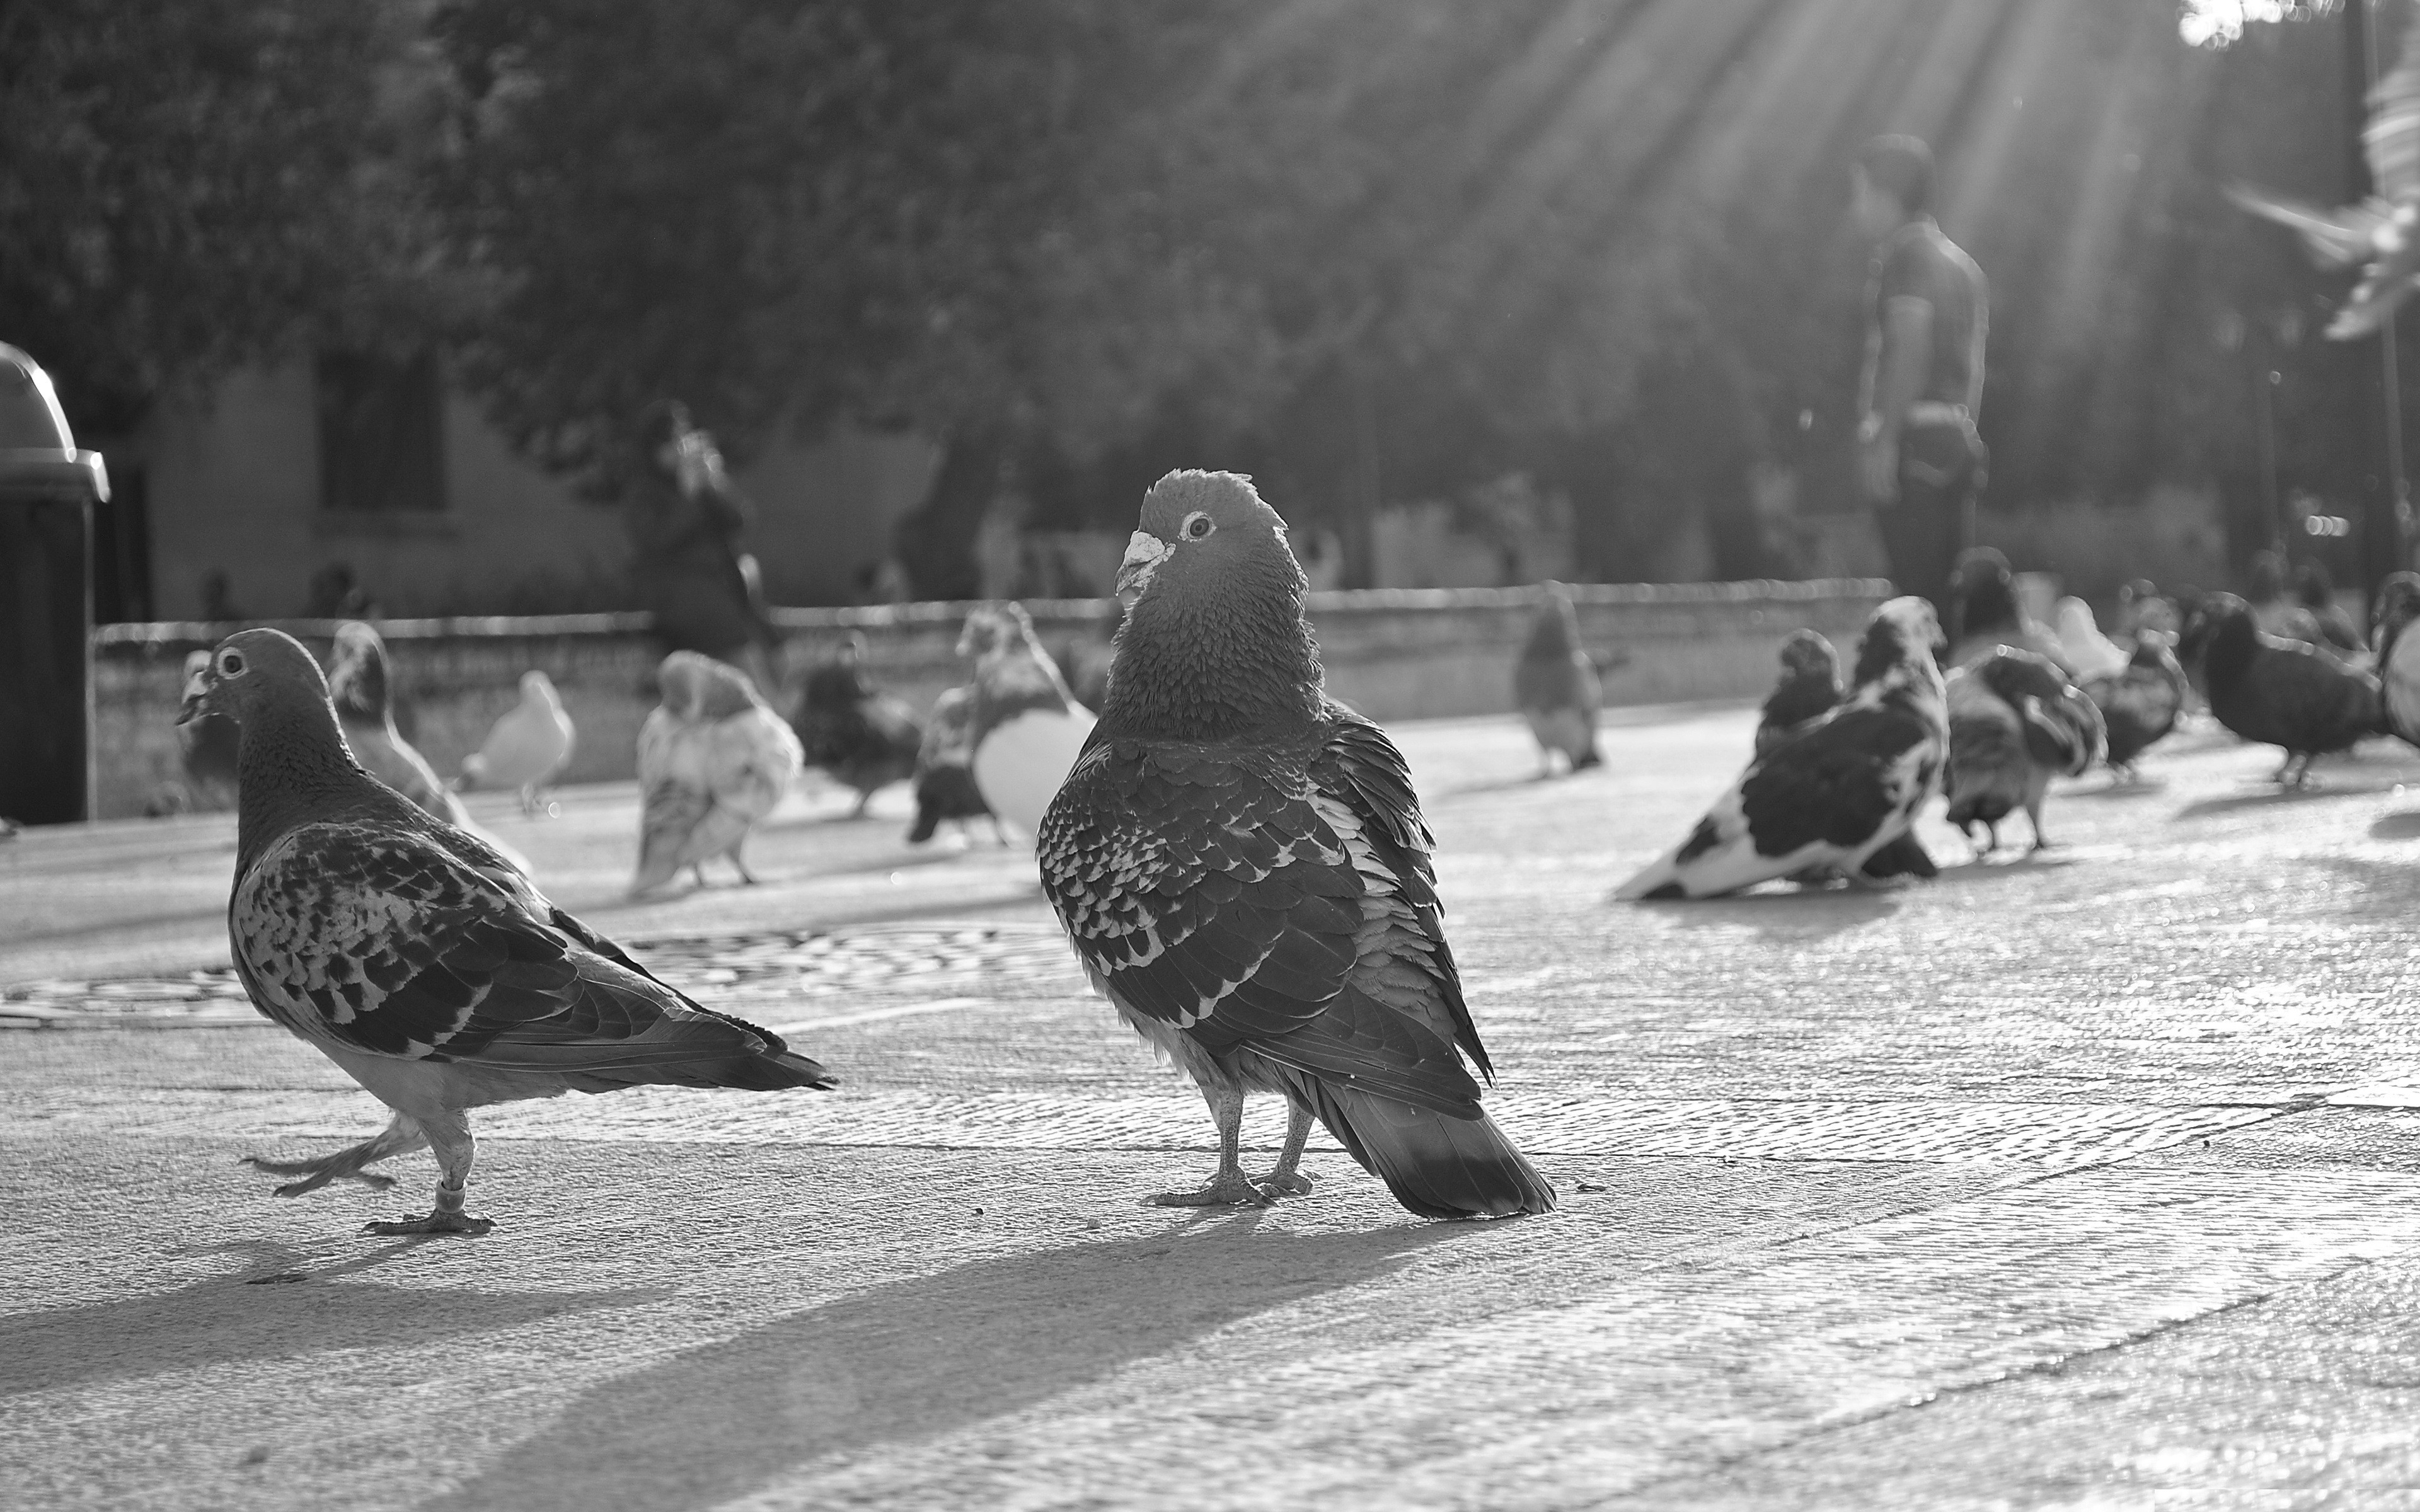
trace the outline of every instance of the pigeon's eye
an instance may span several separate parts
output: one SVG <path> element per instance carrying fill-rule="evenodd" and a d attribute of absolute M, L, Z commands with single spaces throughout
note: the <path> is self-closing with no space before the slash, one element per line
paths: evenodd
<path fill-rule="evenodd" d="M 241 653 L 234 650 L 222 651 L 217 660 L 217 671 L 220 676 L 229 678 L 241 676 L 247 669 L 247 664 Z"/>
<path fill-rule="evenodd" d="M 1186 539 L 1199 540 L 1206 537 L 1216 530 L 1216 524 L 1205 512 L 1195 512 L 1185 518 L 1181 528 L 1182 533 Z"/>

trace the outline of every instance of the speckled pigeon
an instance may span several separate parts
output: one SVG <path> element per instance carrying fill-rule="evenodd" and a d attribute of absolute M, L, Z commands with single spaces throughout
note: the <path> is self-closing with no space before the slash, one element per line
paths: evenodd
<path fill-rule="evenodd" d="M 187 685 L 181 720 L 224 713 L 240 728 L 238 856 L 228 919 L 234 963 L 256 1008 L 322 1052 L 395 1112 L 379 1135 L 317 1161 L 252 1164 L 298 1180 L 277 1189 L 292 1196 L 344 1178 L 384 1188 L 393 1180 L 364 1170 L 373 1161 L 431 1145 L 441 1168 L 434 1210 L 425 1217 L 368 1226 L 378 1233 L 484 1233 L 491 1225 L 462 1211 L 475 1148 L 465 1111 L 493 1103 L 657 1084 L 766 1090 L 834 1085 L 825 1070 L 768 1031 L 703 1008 L 656 978 L 617 946 L 551 903 L 495 851 L 368 777 L 346 748 L 320 670 L 298 641 L 264 628 L 229 636 Z"/>
<path fill-rule="evenodd" d="M 1813 628 L 1800 628 L 1787 637 L 1777 655 L 1784 671 L 1761 709 L 1753 745 L 1753 754 L 1761 759 L 1776 747 L 1811 728 L 1838 703 L 1842 698 L 1837 653 L 1828 639 Z"/>
<path fill-rule="evenodd" d="M 1093 980 L 1132 1026 L 1189 1075 L 1208 1101 L 1219 1136 L 1218 1170 L 1205 1188 L 1153 1197 L 1163 1205 L 1251 1204 L 1309 1189 L 1297 1163 L 1314 1116 L 1414 1213 L 1446 1219 L 1542 1212 L 1555 1206 L 1554 1191 L 1486 1115 L 1464 1055 L 1492 1077 L 1442 927 L 1426 829 L 1404 759 L 1379 727 L 1326 697 L 1315 646 L 1303 616 L 1306 581 L 1278 517 L 1241 475 L 1187 471 L 1170 473 L 1150 489 L 1117 579 L 1127 607 L 1102 719 L 1042 822 L 1037 849 L 1044 886 Z M 1285 1096 L 1293 1118 L 1276 1170 L 1256 1182 L 1241 1171 L 1238 1149 L 1243 1097 L 1253 1089 Z"/>
<path fill-rule="evenodd" d="M 1940 637 L 1932 608 L 1922 598 L 1903 595 L 1877 608 L 1861 637 L 1849 696 L 1828 716 L 1754 761 L 1680 843 L 1621 885 L 1614 896 L 1625 900 L 1714 897 L 1777 878 L 1838 873 L 1877 877 L 1900 871 L 1930 875 L 1931 863 L 1872 866 L 1878 858 L 1898 856 L 1917 811 L 1939 789 L 1947 756 L 1947 724 L 1943 681 L 1932 651 Z"/>

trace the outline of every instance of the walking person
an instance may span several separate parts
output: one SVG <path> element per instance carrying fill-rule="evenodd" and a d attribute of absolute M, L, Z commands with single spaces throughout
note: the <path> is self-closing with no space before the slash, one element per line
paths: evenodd
<path fill-rule="evenodd" d="M 1877 136 L 1861 149 L 1854 173 L 1854 216 L 1860 232 L 1877 244 L 1867 300 L 1867 347 L 1860 391 L 1859 483 L 1866 500 L 1874 509 L 1895 587 L 1931 599 L 1955 639 L 1948 584 L 1953 563 L 1974 538 L 1974 511 L 1984 482 L 1986 454 L 1977 430 L 1985 368 L 1988 297 L 1986 279 L 1971 257 L 1944 235 L 1932 217 L 1933 161 L 1928 146 L 1913 136 Z"/>
<path fill-rule="evenodd" d="M 779 641 L 767 614 L 755 559 L 744 548 L 752 511 L 728 477 L 710 435 L 693 425 L 684 405 L 670 400 L 651 408 L 641 425 L 637 456 L 626 505 L 626 523 L 633 548 L 633 573 L 666 652 L 691 650 L 742 669 L 768 700 L 779 696 L 771 653 Z"/>

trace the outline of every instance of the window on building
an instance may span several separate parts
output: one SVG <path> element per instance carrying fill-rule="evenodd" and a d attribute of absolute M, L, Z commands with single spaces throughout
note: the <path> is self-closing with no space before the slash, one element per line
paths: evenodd
<path fill-rule="evenodd" d="M 366 354 L 326 351 L 318 356 L 316 374 L 322 509 L 348 514 L 431 513 L 445 509 L 441 385 L 438 363 L 429 351 L 404 361 Z"/>

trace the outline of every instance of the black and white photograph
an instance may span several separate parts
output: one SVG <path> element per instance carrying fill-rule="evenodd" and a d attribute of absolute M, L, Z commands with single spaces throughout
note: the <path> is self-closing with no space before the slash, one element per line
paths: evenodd
<path fill-rule="evenodd" d="M 2420 1496 L 2420 0 L 0 0 L 0 1504 L 14 1512 L 2215 1512 L 2387 1509 Z"/>

